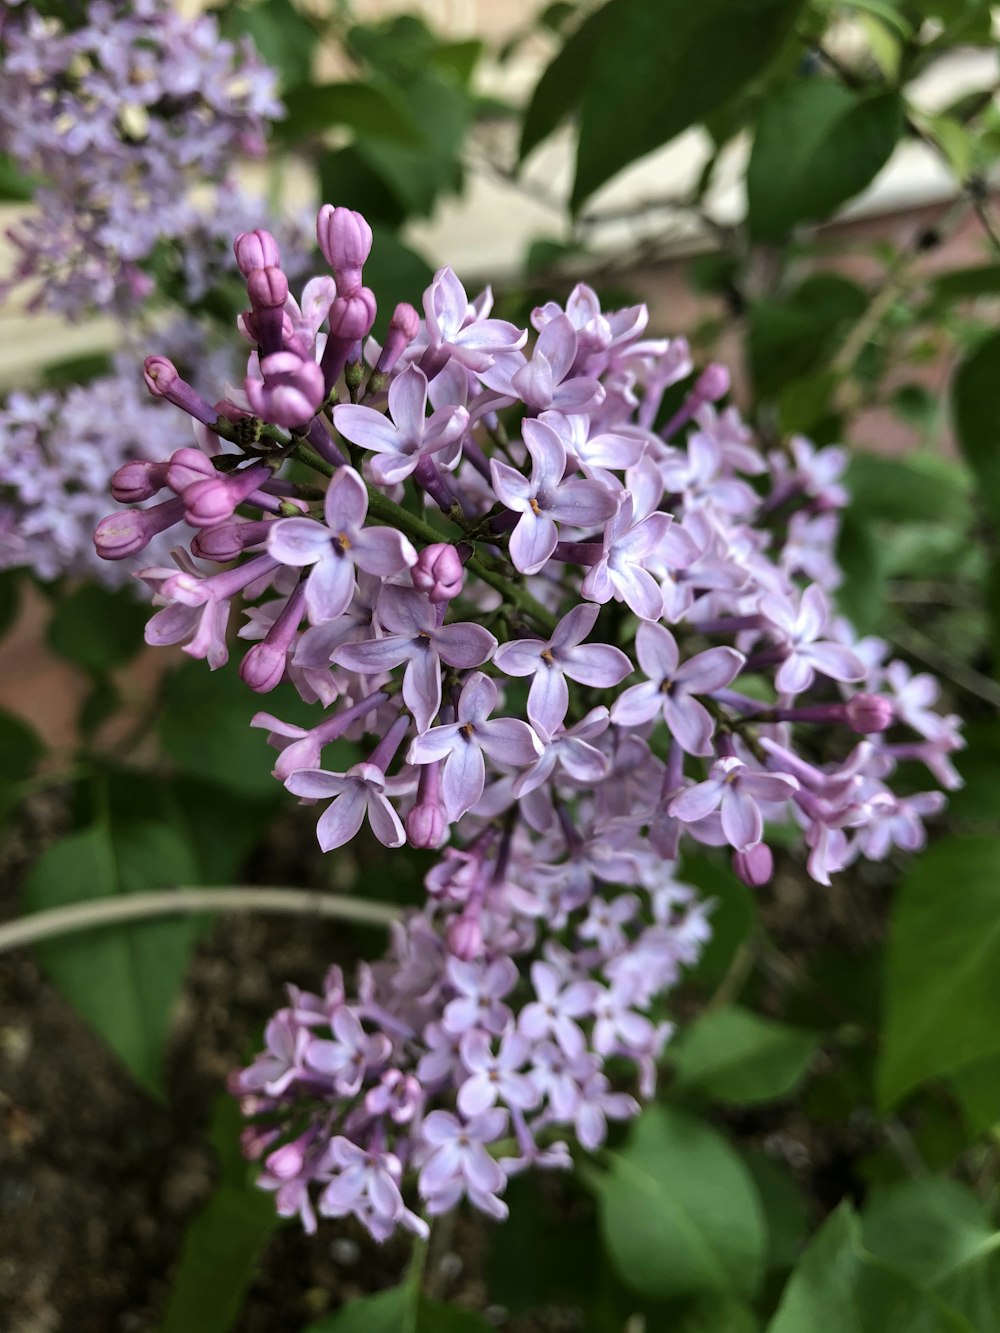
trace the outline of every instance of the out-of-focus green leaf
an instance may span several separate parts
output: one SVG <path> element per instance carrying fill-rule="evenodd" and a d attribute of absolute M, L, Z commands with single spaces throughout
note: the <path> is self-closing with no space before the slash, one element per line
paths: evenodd
<path fill-rule="evenodd" d="M 1000 527 L 1000 333 L 994 333 L 984 340 L 963 360 L 952 381 L 951 404 L 956 431 L 963 454 L 978 479 L 977 499 L 996 527 Z"/>
<path fill-rule="evenodd" d="M 891 0 L 814 0 L 814 4 L 822 11 L 831 13 L 844 10 L 851 10 L 870 15 L 881 20 L 889 28 L 905 39 L 909 39 L 913 34 L 913 24 L 902 11 L 902 7 Z"/>
<path fill-rule="evenodd" d="M 318 168 L 321 197 L 325 200 L 335 200 L 341 205 L 363 213 L 373 228 L 378 225 L 396 230 L 405 221 L 407 210 L 398 193 L 387 184 L 381 173 L 368 164 L 353 143 L 325 153 L 319 157 Z M 374 247 L 369 262 L 376 260 L 379 252 Z M 382 315 L 382 292 L 376 291 Z"/>
<path fill-rule="evenodd" d="M 748 219 L 751 237 L 759 241 L 778 241 L 799 223 L 827 218 L 841 205 L 864 189 L 887 161 L 903 128 L 903 108 L 899 95 L 892 91 L 861 95 L 830 79 L 814 78 L 784 86 L 765 102 L 759 117 L 747 175 Z"/>
<path fill-rule="evenodd" d="M 555 1211 L 542 1197 L 537 1176 L 530 1172 L 512 1178 L 503 1197 L 510 1210 L 508 1220 L 494 1232 L 489 1249 L 487 1275 L 490 1298 L 516 1314 L 535 1307 L 553 1304 L 589 1307 L 595 1297 L 601 1258 L 595 1219 L 578 1221 Z"/>
<path fill-rule="evenodd" d="M 755 1182 L 764 1212 L 767 1226 L 768 1243 L 766 1265 L 769 1270 L 791 1268 L 798 1258 L 807 1232 L 809 1208 L 806 1196 L 796 1183 L 787 1167 L 755 1148 L 748 1148 L 741 1155 Z"/>
<path fill-rule="evenodd" d="M 577 75 L 583 82 L 583 98 L 572 204 L 574 209 L 625 166 L 663 144 L 728 101 L 767 66 L 781 47 L 803 5 L 799 0 L 685 0 L 609 0 L 588 68 Z"/>
<path fill-rule="evenodd" d="M 161 1060 L 171 1020 L 172 1007 L 181 986 L 193 944 L 200 927 L 198 921 L 188 918 L 137 925 L 109 926 L 35 946 L 45 970 L 73 1006 L 109 1043 L 140 1083 L 158 1095 L 162 1090 Z M 24 908 L 30 912 L 155 888 L 189 885 L 197 880 L 197 870 L 184 839 L 171 827 L 147 819 L 98 824 L 60 840 L 44 852 L 29 876 L 24 891 Z"/>
<path fill-rule="evenodd" d="M 112 592 L 94 583 L 87 583 L 60 599 L 49 623 L 47 636 L 50 647 L 60 656 L 89 671 L 98 673 L 122 665 L 135 655 L 142 646 L 145 626 L 149 616 L 148 608 L 136 599 L 128 588 Z"/>
<path fill-rule="evenodd" d="M 916 454 L 906 458 L 889 458 L 869 452 L 857 452 L 852 454 L 845 481 L 851 500 L 851 512 L 865 520 L 882 519 L 897 523 L 938 522 L 968 525 L 972 518 L 970 475 L 960 464 L 936 455 Z"/>
<path fill-rule="evenodd" d="M 266 729 L 250 728 L 251 717 L 258 711 L 259 699 L 247 693 L 235 673 L 206 671 L 204 662 L 186 663 L 165 679 L 159 725 L 162 746 L 181 772 L 219 784 L 245 796 L 272 800 L 281 792 L 271 774 L 276 753 L 266 744 Z M 314 721 L 294 691 L 280 685 L 268 698 L 268 708 L 284 719 L 309 725 Z"/>
<path fill-rule="evenodd" d="M 250 6 L 228 5 L 223 12 L 222 31 L 227 37 L 250 36 L 267 65 L 278 71 L 282 88 L 288 89 L 308 79 L 311 71 L 313 54 L 318 38 L 315 28 L 291 0 L 259 0 Z"/>
<path fill-rule="evenodd" d="M 685 852 L 677 880 L 694 886 L 700 890 L 700 897 L 711 904 L 710 917 L 712 931 L 699 960 L 690 975 L 708 989 L 714 989 L 728 972 L 736 952 L 756 929 L 758 917 L 753 892 L 726 866 L 706 855 Z"/>
<path fill-rule="evenodd" d="M 993 263 L 955 269 L 935 275 L 930 282 L 930 290 L 933 297 L 943 302 L 949 302 L 976 298 L 982 296 L 994 296 L 1000 293 L 1000 264 Z"/>
<path fill-rule="evenodd" d="M 968 1127 L 974 1136 L 995 1130 L 1000 1124 L 1000 1057 L 994 1057 L 968 1066 L 950 1076 L 948 1081 L 961 1107 Z"/>
<path fill-rule="evenodd" d="M 752 376 L 758 393 L 764 398 L 780 398 L 788 383 L 826 368 L 849 330 L 858 321 L 868 305 L 868 295 L 860 286 L 835 274 L 817 274 L 807 279 L 785 296 L 758 302 L 749 310 L 748 352 Z"/>
<path fill-rule="evenodd" d="M 980 1256 L 994 1240 L 994 1229 L 989 1223 L 980 1200 L 966 1187 L 953 1180 L 929 1177 L 901 1181 L 892 1186 L 875 1191 L 866 1204 L 862 1218 L 862 1235 L 864 1246 L 879 1258 L 923 1287 L 933 1288 L 948 1274 Z"/>
<path fill-rule="evenodd" d="M 610 5 L 603 5 L 586 17 L 565 42 L 538 82 L 524 116 L 519 153 L 522 162 L 537 145 L 554 132 L 565 118 L 579 106 L 591 64 L 596 52 L 606 39 L 613 18 Z"/>
<path fill-rule="evenodd" d="M 422 293 L 432 280 L 434 272 L 423 256 L 403 243 L 395 232 L 374 224 L 372 253 L 365 267 L 365 280 L 376 294 L 379 306 L 375 327 L 376 336 L 383 337 L 396 306 L 400 301 L 406 301 L 420 309 Z"/>
<path fill-rule="evenodd" d="M 752 1104 L 784 1097 L 793 1091 L 805 1074 L 818 1042 L 817 1034 L 764 1018 L 748 1010 L 733 1006 L 704 1013 L 669 1047 L 675 1075 L 674 1089 L 681 1093 L 733 1104 Z"/>
<path fill-rule="evenodd" d="M 597 1194 L 605 1246 L 624 1282 L 643 1295 L 657 1300 L 674 1300 L 707 1292 L 752 1297 L 762 1280 L 766 1239 L 763 1213 L 754 1183 L 744 1164 L 720 1135 L 704 1123 L 675 1109 L 652 1107 L 634 1123 L 624 1149 L 608 1154 L 609 1170 L 590 1175 Z"/>
<path fill-rule="evenodd" d="M 768 1326 L 769 1333 L 885 1333 L 897 1329 L 906 1333 L 975 1333 L 970 1324 L 933 1295 L 925 1292 L 904 1275 L 897 1273 L 863 1248 L 860 1223 L 848 1204 L 843 1204 L 826 1222 L 791 1275 L 775 1317 Z"/>
<path fill-rule="evenodd" d="M 384 88 L 358 81 L 333 83 L 316 86 L 307 83 L 295 88 L 286 96 L 287 117 L 275 127 L 278 134 L 287 140 L 337 127 L 349 129 L 355 134 L 377 139 L 385 139 L 409 146 L 421 145 L 422 138 L 410 119 L 404 100 Z"/>
<path fill-rule="evenodd" d="M 862 634 L 875 632 L 880 626 L 884 616 L 887 579 L 885 554 L 871 523 L 850 509 L 846 515 L 838 537 L 837 558 L 843 574 L 843 581 L 836 591 L 836 599 L 839 608 Z"/>
<path fill-rule="evenodd" d="M 15 622 L 20 608 L 21 594 L 21 570 L 11 569 L 0 572 L 0 639 L 4 636 Z"/>
<path fill-rule="evenodd" d="M 20 796 L 20 784 L 31 775 L 44 751 L 43 743 L 33 728 L 19 717 L 4 710 L 0 710 L 0 825 L 17 806 Z"/>
<path fill-rule="evenodd" d="M 27 202 L 33 198 L 36 183 L 29 177 L 24 175 L 9 155 L 0 153 L 0 202 Z"/>
<path fill-rule="evenodd" d="M 351 1302 L 339 1311 L 309 1325 L 304 1333 L 488 1333 L 490 1325 L 475 1312 L 429 1300 L 419 1294 L 411 1281 L 398 1287 Z"/>
<path fill-rule="evenodd" d="M 995 982 L 1000 968 L 1000 840 L 985 838 L 951 838 L 933 845 L 912 865 L 898 887 L 893 906 L 885 972 L 885 1027 L 877 1074 L 879 1103 L 888 1110 L 925 1079 L 951 1074 L 1000 1053 L 1000 989 Z"/>

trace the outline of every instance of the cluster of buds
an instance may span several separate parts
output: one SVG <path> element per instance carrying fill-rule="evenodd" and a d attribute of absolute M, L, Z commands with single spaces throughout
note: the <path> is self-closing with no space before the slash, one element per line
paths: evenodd
<path fill-rule="evenodd" d="M 282 1212 L 359 1216 L 376 1237 L 424 1225 L 402 1200 L 409 1171 L 430 1214 L 465 1198 L 497 1217 L 510 1171 L 567 1164 L 568 1137 L 593 1150 L 611 1118 L 632 1115 L 638 1102 L 608 1082 L 609 1059 L 648 1097 L 669 1027 L 652 1016 L 707 935 L 705 912 L 676 877 L 685 846 L 727 847 L 737 875 L 756 887 L 773 873 L 768 828 L 798 825 L 811 876 L 822 884 L 853 860 L 921 846 L 924 817 L 943 803 L 938 789 L 900 796 L 889 783 L 899 764 L 923 765 L 944 788 L 957 785 L 958 720 L 932 711 L 938 689 L 832 610 L 844 452 L 799 440 L 766 458 L 733 407 L 720 408 L 729 377 L 715 364 L 696 376 L 684 340 L 647 338 L 644 306 L 605 312 L 588 286 L 531 313 L 535 335 L 493 315 L 489 289 L 471 302 L 455 273 L 442 268 L 423 296 L 423 312 L 397 307 L 382 346 L 370 337 L 376 302 L 362 281 L 372 233 L 356 213 L 324 206 L 317 227 L 329 269 L 291 297 L 273 238 L 259 231 L 235 242 L 251 305 L 239 325 L 251 345 L 245 387 L 212 407 L 156 357 L 147 362 L 148 385 L 192 416 L 196 443 L 148 470 L 147 498 L 165 487 L 171 498 L 98 529 L 98 549 L 112 557 L 177 521 L 199 529 L 175 567 L 144 570 L 157 607 L 146 637 L 224 665 L 230 609 L 238 594 L 247 602 L 242 680 L 262 694 L 285 678 L 325 715 L 309 729 L 257 714 L 277 752 L 274 774 L 293 794 L 320 805 L 318 839 L 326 851 L 348 844 L 366 824 L 385 846 L 445 849 L 427 881 L 428 905 L 400 926 L 386 960 L 361 970 L 353 993 L 333 974 L 322 996 L 295 994 L 269 1027 L 266 1053 L 232 1080 L 248 1114 L 267 1117 L 246 1139 Z M 323 748 L 342 738 L 354 743 L 358 761 L 342 772 L 323 768 Z M 288 458 L 329 479 L 325 490 L 282 477 Z"/>

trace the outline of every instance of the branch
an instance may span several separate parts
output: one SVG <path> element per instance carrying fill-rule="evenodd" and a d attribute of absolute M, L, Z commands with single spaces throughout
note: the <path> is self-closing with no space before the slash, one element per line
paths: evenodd
<path fill-rule="evenodd" d="M 399 918 L 401 910 L 391 905 L 339 895 L 277 887 L 228 886 L 223 888 L 183 888 L 160 890 L 103 898 L 38 912 L 0 926 L 0 953 L 53 937 L 111 925 L 164 916 L 191 915 L 212 912 L 256 912 L 343 920 L 363 924 L 387 926 Z"/>

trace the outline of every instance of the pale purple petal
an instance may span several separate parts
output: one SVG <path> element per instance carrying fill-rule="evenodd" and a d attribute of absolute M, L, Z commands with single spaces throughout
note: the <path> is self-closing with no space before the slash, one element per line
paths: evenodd
<path fill-rule="evenodd" d="M 358 473 L 351 468 L 344 467 L 339 469 L 329 483 L 326 495 L 324 508 L 326 523 L 333 533 L 348 532 L 361 527 L 367 515 L 368 505 L 368 493 L 364 482 Z"/>
<path fill-rule="evenodd" d="M 599 614 L 597 605 L 582 602 L 562 617 L 552 634 L 549 645 L 552 649 L 562 653 L 567 649 L 574 648 L 585 640 L 593 628 Z"/>
<path fill-rule="evenodd" d="M 712 753 L 711 739 L 715 726 L 712 717 L 700 702 L 691 696 L 680 694 L 676 696 L 663 696 L 663 716 L 667 726 L 683 750 L 690 755 L 706 756 Z"/>
<path fill-rule="evenodd" d="M 686 823 L 694 823 L 704 818 L 717 808 L 726 788 L 726 783 L 712 779 L 688 788 L 672 799 L 668 807 L 668 814 Z"/>
<path fill-rule="evenodd" d="M 512 467 L 493 458 L 490 464 L 492 482 L 494 491 L 503 504 L 516 512 L 525 512 L 529 510 L 530 502 L 535 493 L 535 485 Z"/>
<path fill-rule="evenodd" d="M 498 719 L 477 724 L 476 736 L 482 748 L 490 757 L 498 762 L 514 766 L 525 766 L 542 754 L 543 747 L 531 727 L 518 719 Z"/>
<path fill-rule="evenodd" d="M 636 633 L 636 651 L 640 666 L 649 679 L 656 682 L 672 678 L 677 669 L 679 658 L 679 652 L 673 635 L 664 627 L 658 624 L 645 622 L 638 626 Z"/>
<path fill-rule="evenodd" d="M 432 637 L 435 648 L 441 659 L 449 665 L 464 669 L 478 666 L 490 659 L 497 647 L 497 639 L 479 624 L 462 622 L 445 626 L 435 632 Z"/>
<path fill-rule="evenodd" d="M 333 416 L 334 424 L 339 432 L 352 443 L 380 454 L 399 455 L 403 449 L 400 432 L 382 413 L 361 405 L 343 404 L 334 408 Z"/>
<path fill-rule="evenodd" d="M 320 818 L 317 825 L 317 835 L 320 847 L 325 852 L 331 851 L 351 841 L 357 834 L 363 822 L 367 805 L 367 794 L 364 784 L 355 781 L 342 794 L 336 797 Z"/>
<path fill-rule="evenodd" d="M 635 727 L 650 721 L 661 711 L 663 697 L 656 683 L 647 681 L 631 687 L 624 691 L 615 702 L 611 711 L 611 719 L 617 726 Z"/>
<path fill-rule="evenodd" d="M 532 675 L 540 669 L 541 655 L 547 646 L 544 641 L 536 639 L 523 639 L 510 641 L 497 648 L 493 658 L 495 665 L 508 675 L 515 676 Z M 598 610 L 594 607 L 595 617 Z"/>
<path fill-rule="evenodd" d="M 546 664 L 534 675 L 528 697 L 527 710 L 530 721 L 548 736 L 552 736 L 565 718 L 569 704 L 569 693 L 565 678 L 561 671 Z"/>
<path fill-rule="evenodd" d="M 753 798 L 749 793 L 741 789 L 742 783 L 731 786 L 727 786 L 723 793 L 721 806 L 722 828 L 728 842 L 738 851 L 745 851 L 760 842 L 763 834 L 763 821 L 760 811 Z"/>
<path fill-rule="evenodd" d="M 601 482 L 587 479 L 569 479 L 561 484 L 546 506 L 548 512 L 557 520 L 581 528 L 589 528 L 601 525 L 616 511 L 620 497 Z"/>
<path fill-rule="evenodd" d="M 390 671 L 414 654 L 413 640 L 401 635 L 393 634 L 383 638 L 342 645 L 333 652 L 331 661 L 350 670 L 366 674 L 375 674 Z"/>
<path fill-rule="evenodd" d="M 326 526 L 312 519 L 287 518 L 269 525 L 267 547 L 269 553 L 283 564 L 298 567 L 314 563 L 331 553 L 331 533 Z"/>
<path fill-rule="evenodd" d="M 632 664 L 625 653 L 611 645 L 599 644 L 586 644 L 571 648 L 560 655 L 560 664 L 567 677 L 578 683 L 598 688 L 610 688 L 620 683 L 632 670 Z"/>
<path fill-rule="evenodd" d="M 442 794 L 450 819 L 456 821 L 481 798 L 485 785 L 485 765 L 482 752 L 478 745 L 463 736 L 460 741 L 451 751 L 444 766 L 442 781 Z"/>
<path fill-rule="evenodd" d="M 412 713 L 419 732 L 426 732 L 441 707 L 441 685 L 440 660 L 429 644 L 418 648 L 411 656 L 404 676 L 402 692 L 404 701 Z"/>
<path fill-rule="evenodd" d="M 459 745 L 464 745 L 464 740 L 460 735 L 460 728 L 458 724 L 450 724 L 433 728 L 412 741 L 408 753 L 408 762 L 415 764 L 424 764 L 444 759 Z"/>
<path fill-rule="evenodd" d="M 824 675 L 837 681 L 852 682 L 864 680 L 867 673 L 863 664 L 854 652 L 843 646 L 829 642 L 810 643 L 800 650 L 801 655 Z"/>
<path fill-rule="evenodd" d="M 510 539 L 509 554 L 515 566 L 521 573 L 534 574 L 541 569 L 552 554 L 558 541 L 558 531 L 555 523 L 544 513 L 536 514 L 529 509 L 523 513 Z"/>
<path fill-rule="evenodd" d="M 645 620 L 653 621 L 658 619 L 663 609 L 663 597 L 662 590 L 650 574 L 642 568 L 635 567 L 624 569 L 609 568 L 609 574 L 611 581 L 620 597 L 636 615 Z"/>
<path fill-rule="evenodd" d="M 484 673 L 477 673 L 466 682 L 460 696 L 458 710 L 459 720 L 463 723 L 479 723 L 489 717 L 497 703 L 498 693 L 495 683 Z"/>
<path fill-rule="evenodd" d="M 306 584 L 306 606 L 311 624 L 316 624 L 336 619 L 346 611 L 352 600 L 355 589 L 355 576 L 353 563 L 345 557 L 337 555 L 328 547 L 329 555 L 314 565 Z"/>
<path fill-rule="evenodd" d="M 387 797 L 380 793 L 369 789 L 368 800 L 368 817 L 374 834 L 383 845 L 392 848 L 402 846 L 406 840 L 404 828 Z"/>
<path fill-rule="evenodd" d="M 745 662 L 743 655 L 730 647 L 717 647 L 701 652 L 684 662 L 674 674 L 674 680 L 677 685 L 683 685 L 685 692 L 706 693 L 725 687 L 738 675 Z"/>
<path fill-rule="evenodd" d="M 358 567 L 383 579 L 414 565 L 417 560 L 417 553 L 408 539 L 396 530 L 384 527 L 360 529 L 354 536 L 350 553 Z"/>
<path fill-rule="evenodd" d="M 285 786 L 290 792 L 303 798 L 322 799 L 341 794 L 353 780 L 342 775 L 317 769 L 300 769 L 288 777 Z"/>

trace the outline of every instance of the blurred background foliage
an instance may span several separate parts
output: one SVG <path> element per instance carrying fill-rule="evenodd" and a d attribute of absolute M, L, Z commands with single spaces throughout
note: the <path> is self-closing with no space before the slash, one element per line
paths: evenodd
<path fill-rule="evenodd" d="M 952 707 L 968 721 L 963 778 L 922 859 L 846 874 L 828 896 L 781 859 L 774 886 L 752 893 L 709 855 L 687 858 L 682 875 L 715 900 L 713 941 L 687 987 L 659 1101 L 572 1180 L 513 1182 L 510 1222 L 477 1238 L 477 1312 L 447 1301 L 450 1237 L 432 1239 L 427 1282 L 394 1251 L 354 1303 L 331 1313 L 320 1292 L 307 1333 L 464 1333 L 488 1327 L 724 1333 L 993 1333 L 1000 1325 L 1000 984 L 1000 242 L 995 163 L 1000 142 L 996 7 L 978 0 L 559 0 L 495 39 L 449 35 L 415 12 L 382 17 L 315 0 L 253 0 L 216 6 L 225 34 L 248 34 L 278 73 L 287 113 L 272 139 L 265 180 L 274 209 L 325 199 L 363 211 L 376 232 L 367 278 L 384 313 L 423 290 L 437 257 L 425 242 L 443 216 L 461 231 L 460 197 L 483 180 L 535 210 L 499 276 L 467 263 L 464 279 L 493 279 L 502 312 L 515 319 L 584 279 L 605 301 L 654 299 L 653 332 L 685 332 L 701 362 L 716 354 L 736 367 L 736 400 L 769 448 L 795 433 L 852 448 L 840 608 L 945 681 Z M 290 802 L 270 776 L 269 750 L 248 722 L 257 705 L 235 676 L 183 661 L 150 668 L 141 648 L 146 609 L 129 594 L 73 579 L 40 586 L 17 569 L 0 575 L 0 623 L 16 637 L 28 603 L 45 620 L 47 648 L 87 682 L 71 733 L 44 740 L 15 708 L 0 715 L 0 814 L 15 845 L 39 798 L 60 800 L 58 827 L 23 878 L 22 912 L 162 886 L 254 882 L 255 851 Z M 47 975 L 153 1099 L 171 1098 L 163 1061 L 190 958 L 211 924 L 201 919 L 132 925 L 44 943 L 36 953 Z M 236 1154 L 236 1119 L 222 1103 L 213 1130 L 219 1181 L 188 1226 L 161 1323 L 165 1333 L 219 1333 L 236 1326 L 260 1253 L 277 1224 Z M 369 850 L 303 864 L 302 880 L 413 902 L 423 869 Z M 886 181 L 912 177 L 915 162 L 934 184 L 875 226 L 859 222 Z M 239 287 L 225 281 L 206 295 L 201 314 L 227 322 L 240 309 Z M 46 383 L 75 382 L 107 363 L 91 356 L 41 368 Z M 0 194 L 12 204 L 30 200 L 33 185 L 0 162 Z M 161 306 L 177 298 L 170 253 L 154 264 Z M 304 722 L 302 705 L 287 687 L 267 701 L 279 717 Z M 685 328 L 671 324 L 670 295 L 686 284 Z M 306 1327 L 281 1310 L 269 1328 Z M 41 5 L 72 22 L 77 5 Z"/>

